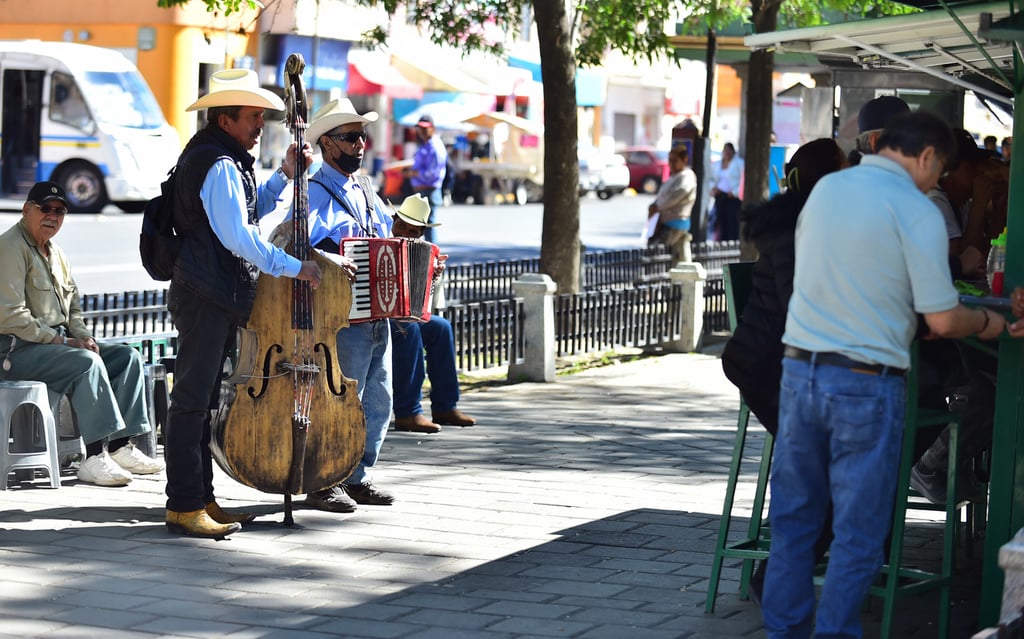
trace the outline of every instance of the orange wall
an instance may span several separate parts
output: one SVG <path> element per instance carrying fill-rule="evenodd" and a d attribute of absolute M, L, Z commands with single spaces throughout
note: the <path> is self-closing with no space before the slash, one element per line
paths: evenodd
<path fill-rule="evenodd" d="M 733 67 L 724 65 L 717 65 L 717 75 L 716 79 L 717 85 L 717 104 L 719 108 L 726 107 L 733 107 L 738 108 L 741 106 L 743 85 L 741 80 Z"/>

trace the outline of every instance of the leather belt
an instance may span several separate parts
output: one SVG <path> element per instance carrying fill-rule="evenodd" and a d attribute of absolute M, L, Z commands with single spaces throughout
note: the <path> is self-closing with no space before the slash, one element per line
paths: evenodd
<path fill-rule="evenodd" d="M 872 375 L 906 377 L 907 369 L 900 369 L 879 364 L 872 364 L 864 363 L 834 352 L 813 352 L 790 346 L 784 346 L 784 356 L 792 359 L 848 369 L 853 372 Z"/>

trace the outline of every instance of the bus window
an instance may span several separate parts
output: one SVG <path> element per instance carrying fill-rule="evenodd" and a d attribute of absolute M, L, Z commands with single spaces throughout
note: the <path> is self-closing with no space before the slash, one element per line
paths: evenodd
<path fill-rule="evenodd" d="M 83 90 L 91 104 L 102 105 L 102 108 L 97 110 L 96 117 L 98 121 L 118 126 L 142 129 L 155 129 L 164 126 L 165 120 L 159 105 L 140 74 L 136 72 L 107 72 L 89 71 L 83 75 Z"/>
<path fill-rule="evenodd" d="M 60 72 L 53 72 L 51 82 L 51 91 L 49 113 L 50 120 L 73 126 L 82 130 L 89 130 L 92 125 L 92 120 L 83 97 L 77 85 L 71 76 Z"/>

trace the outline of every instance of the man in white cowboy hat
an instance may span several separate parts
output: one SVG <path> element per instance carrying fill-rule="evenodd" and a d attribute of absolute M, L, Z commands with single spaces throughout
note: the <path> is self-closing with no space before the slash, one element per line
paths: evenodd
<path fill-rule="evenodd" d="M 391 321 L 393 348 L 392 358 L 395 424 L 395 430 L 437 434 L 441 429 L 441 425 L 472 426 L 477 420 L 456 408 L 460 397 L 455 357 L 454 336 L 450 321 L 433 313 L 427 323 Z M 392 231 L 394 236 L 412 239 L 422 239 L 425 230 L 441 223 L 429 223 L 430 204 L 423 195 L 417 194 L 406 198 L 394 214 Z M 431 383 L 430 399 L 432 419 L 428 420 L 422 412 L 422 386 L 427 375 Z M 444 269 L 442 260 L 438 268 Z M 424 349 L 426 358 L 424 367 Z"/>
<path fill-rule="evenodd" d="M 283 101 L 273 93 L 260 87 L 255 72 L 235 69 L 216 72 L 210 77 L 209 92 L 187 108 L 191 111 L 207 109 L 207 125 L 188 142 L 177 163 L 174 199 L 174 225 L 182 240 L 168 294 L 168 307 L 178 331 L 178 345 L 167 427 L 164 434 L 167 469 L 167 498 L 166 527 L 172 532 L 200 537 L 219 538 L 237 531 L 255 516 L 227 513 L 220 508 L 213 496 L 209 406 L 219 398 L 220 376 L 226 356 L 234 342 L 237 327 L 247 322 L 253 304 L 259 273 L 302 279 L 318 286 L 321 274 L 315 261 L 301 261 L 260 238 L 257 223 L 261 217 L 273 211 L 296 166 L 296 147 L 292 144 L 281 167 L 265 184 L 257 185 L 253 168 L 254 158 L 249 153 L 262 133 L 265 109 L 284 110 Z M 309 147 L 302 151 L 311 159 Z"/>
<path fill-rule="evenodd" d="M 359 174 L 368 137 L 363 126 L 378 119 L 377 112 L 358 114 L 349 99 L 332 100 L 318 110 L 307 129 L 307 139 L 319 146 L 324 161 L 319 171 L 310 178 L 308 194 L 310 242 L 313 246 L 331 253 L 338 253 L 341 240 L 347 237 L 391 237 L 391 218 L 367 177 Z M 346 376 L 355 379 L 366 420 L 365 452 L 355 471 L 339 486 L 308 494 L 304 504 L 310 507 L 331 512 L 354 512 L 358 505 L 391 505 L 393 496 L 375 487 L 371 480 L 371 472 L 377 462 L 390 421 L 392 401 L 390 328 L 387 319 L 352 324 L 339 330 L 336 341 L 339 363 Z M 342 267 L 351 270 L 354 264 L 343 262 Z"/>

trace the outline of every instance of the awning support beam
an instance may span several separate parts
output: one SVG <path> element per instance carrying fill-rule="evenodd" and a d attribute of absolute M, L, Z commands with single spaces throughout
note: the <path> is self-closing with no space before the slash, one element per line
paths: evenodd
<path fill-rule="evenodd" d="M 961 79 L 897 55 L 880 48 L 837 33 L 834 37 L 838 40 L 906 66 L 911 69 L 946 81 L 992 99 L 998 102 L 1005 103 L 1009 100 L 1011 104 L 1013 100 L 992 91 L 979 87 Z"/>

